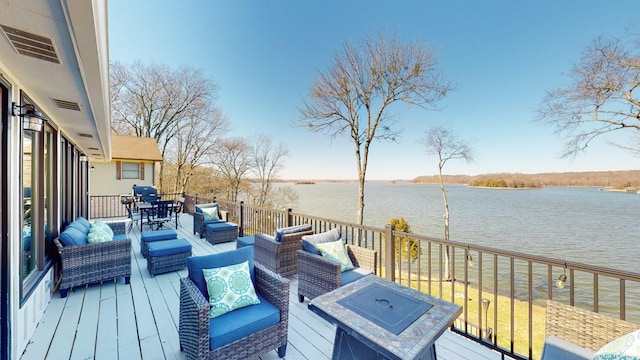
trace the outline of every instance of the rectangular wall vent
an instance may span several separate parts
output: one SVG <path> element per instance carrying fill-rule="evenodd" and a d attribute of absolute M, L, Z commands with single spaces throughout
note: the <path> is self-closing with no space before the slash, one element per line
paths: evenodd
<path fill-rule="evenodd" d="M 5 35 L 16 51 L 18 53 L 23 55 L 58 64 L 60 64 L 59 58 L 51 39 L 46 37 L 15 28 L 5 25 L 0 25 L 0 27 Z"/>
<path fill-rule="evenodd" d="M 84 133 L 78 133 L 79 136 L 89 138 L 93 138 L 93 135 Z"/>
<path fill-rule="evenodd" d="M 52 99 L 52 100 L 57 107 L 60 108 L 64 109 L 77 111 L 81 111 L 80 105 L 78 103 L 59 99 Z"/>

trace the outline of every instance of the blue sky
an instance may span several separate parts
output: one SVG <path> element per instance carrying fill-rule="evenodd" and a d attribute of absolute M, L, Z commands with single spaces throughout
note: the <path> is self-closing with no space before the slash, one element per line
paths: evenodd
<path fill-rule="evenodd" d="M 582 51 L 598 36 L 621 36 L 628 28 L 637 33 L 638 1 L 564 0 L 521 1 L 472 0 L 462 1 L 337 1 L 333 0 L 315 1 L 113 0 L 108 2 L 110 60 L 129 64 L 135 61 L 162 64 L 175 68 L 185 65 L 201 70 L 219 86 L 217 104 L 231 121 L 232 129 L 229 135 L 251 138 L 258 134 L 269 135 L 275 143 L 285 143 L 290 151 L 280 177 L 287 179 L 357 179 L 354 145 L 348 138 L 331 138 L 291 125 L 300 118 L 299 109 L 317 74 L 331 66 L 331 58 L 348 40 L 355 43 L 381 32 L 408 42 L 422 41 L 438 52 L 440 67 L 458 87 L 440 103 L 441 111 L 428 111 L 400 104 L 391 108 L 404 132 L 397 143 L 376 142 L 371 146 L 367 180 L 407 179 L 437 173 L 437 159 L 427 155 L 419 143 L 428 127 L 446 126 L 468 141 L 476 154 L 475 162 L 452 161 L 444 167 L 445 174 L 525 173 L 620 170 L 638 169 L 639 159 L 600 140 L 573 160 L 560 157 L 564 140 L 553 134 L 553 130 L 533 121 L 535 112 L 546 91 L 567 84 L 564 76 L 579 59 Z"/>

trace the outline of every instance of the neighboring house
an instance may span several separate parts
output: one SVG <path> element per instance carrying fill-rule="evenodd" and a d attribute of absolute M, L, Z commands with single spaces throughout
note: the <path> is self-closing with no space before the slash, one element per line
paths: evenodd
<path fill-rule="evenodd" d="M 112 158 L 110 162 L 96 161 L 90 161 L 90 195 L 118 195 L 132 194 L 132 185 L 140 185 L 155 186 L 159 167 L 157 163 L 163 160 L 155 138 L 149 138 L 129 136 L 112 135 Z"/>
<path fill-rule="evenodd" d="M 89 217 L 89 162 L 110 162 L 112 158 L 109 85 L 107 0 L 0 0 L 0 160 L 0 282 L 0 359 L 19 359 L 42 318 L 60 277 L 57 252 L 53 240 L 64 227 L 79 216 Z"/>

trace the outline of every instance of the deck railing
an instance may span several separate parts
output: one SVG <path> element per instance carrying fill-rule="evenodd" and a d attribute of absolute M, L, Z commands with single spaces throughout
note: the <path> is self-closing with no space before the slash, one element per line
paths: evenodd
<path fill-rule="evenodd" d="M 277 228 L 304 223 L 311 224 L 316 233 L 339 227 L 346 242 L 377 250 L 378 264 L 377 274 L 445 300 L 455 302 L 463 306 L 463 313 L 454 325 L 454 330 L 491 348 L 515 358 L 539 359 L 545 335 L 545 303 L 547 299 L 555 299 L 576 306 L 640 323 L 640 273 L 625 271 L 487 247 L 397 231 L 389 224 L 379 227 L 355 224 L 298 213 L 290 209 L 286 211 L 257 208 L 238 203 L 219 201 L 222 210 L 228 211 L 229 220 L 238 224 L 240 236 L 260 233 L 273 234 Z M 196 204 L 212 202 L 216 199 L 186 195 L 185 212 L 193 212 Z M 556 284 L 562 275 L 566 276 L 565 284 Z"/>
<path fill-rule="evenodd" d="M 127 217 L 128 215 L 126 208 L 128 205 L 126 202 L 132 195 L 95 195 L 90 197 L 90 201 L 89 214 L 90 218 L 108 218 Z M 159 194 L 159 198 L 163 200 L 175 200 L 182 196 L 182 194 L 176 193 L 169 193 L 165 194 Z"/>

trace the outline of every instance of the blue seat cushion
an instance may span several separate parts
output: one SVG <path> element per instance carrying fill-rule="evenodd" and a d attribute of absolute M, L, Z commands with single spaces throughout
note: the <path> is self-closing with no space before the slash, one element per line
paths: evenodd
<path fill-rule="evenodd" d="M 237 239 L 237 243 L 240 247 L 249 246 L 253 246 L 255 242 L 255 236 L 253 235 L 249 235 L 251 236 L 238 237 Z"/>
<path fill-rule="evenodd" d="M 78 246 L 87 244 L 87 235 L 80 230 L 76 228 L 67 226 L 64 231 L 60 235 L 60 239 L 65 246 Z"/>
<path fill-rule="evenodd" d="M 170 240 L 156 241 L 148 244 L 148 250 L 149 256 L 153 257 L 170 255 L 175 254 L 186 252 L 190 252 L 192 248 L 191 244 L 187 240 L 183 239 L 176 239 L 174 240 Z"/>
<path fill-rule="evenodd" d="M 165 230 L 146 231 L 142 232 L 142 236 L 141 234 L 142 241 L 149 242 L 162 240 L 166 240 L 177 239 L 177 234 L 175 230 L 169 229 L 163 229 Z"/>
<path fill-rule="evenodd" d="M 209 299 L 206 282 L 202 270 L 207 269 L 239 264 L 245 261 L 249 261 L 249 270 L 252 282 L 255 284 L 254 268 L 254 256 L 253 247 L 245 247 L 233 250 L 204 256 L 192 256 L 187 259 L 188 276 L 192 280 L 203 295 L 205 299 Z"/>
<path fill-rule="evenodd" d="M 206 230 L 209 231 L 214 231 L 212 232 L 219 231 L 237 229 L 237 225 L 233 223 L 220 221 L 221 222 L 218 222 L 212 223 L 206 226 Z"/>
<path fill-rule="evenodd" d="M 371 271 L 357 267 L 356 268 L 343 272 L 342 271 L 340 280 L 341 286 L 355 281 L 359 279 L 372 273 Z"/>
<path fill-rule="evenodd" d="M 126 234 L 114 234 L 113 239 L 115 241 L 120 240 L 124 240 L 128 238 Z"/>
<path fill-rule="evenodd" d="M 234 310 L 210 320 L 210 350 L 216 349 L 276 324 L 280 321 L 280 312 L 278 308 L 270 303 L 264 298 L 258 294 L 260 304 L 252 305 Z"/>
<path fill-rule="evenodd" d="M 334 242 L 341 239 L 341 234 L 339 228 L 335 228 L 326 232 L 310 235 L 306 235 L 302 237 L 302 246 L 303 250 L 317 255 L 321 255 L 321 252 L 316 248 L 315 244 L 323 243 L 328 242 Z"/>
<path fill-rule="evenodd" d="M 591 359 L 595 353 L 592 351 L 554 336 L 548 335 L 545 340 L 541 360 L 553 360 L 557 359 L 568 360 L 586 360 Z"/>
<path fill-rule="evenodd" d="M 277 242 L 281 242 L 282 237 L 287 234 L 289 234 L 311 230 L 312 228 L 310 224 L 300 224 L 302 225 L 297 225 L 284 228 L 277 229 L 276 232 L 275 239 Z"/>

